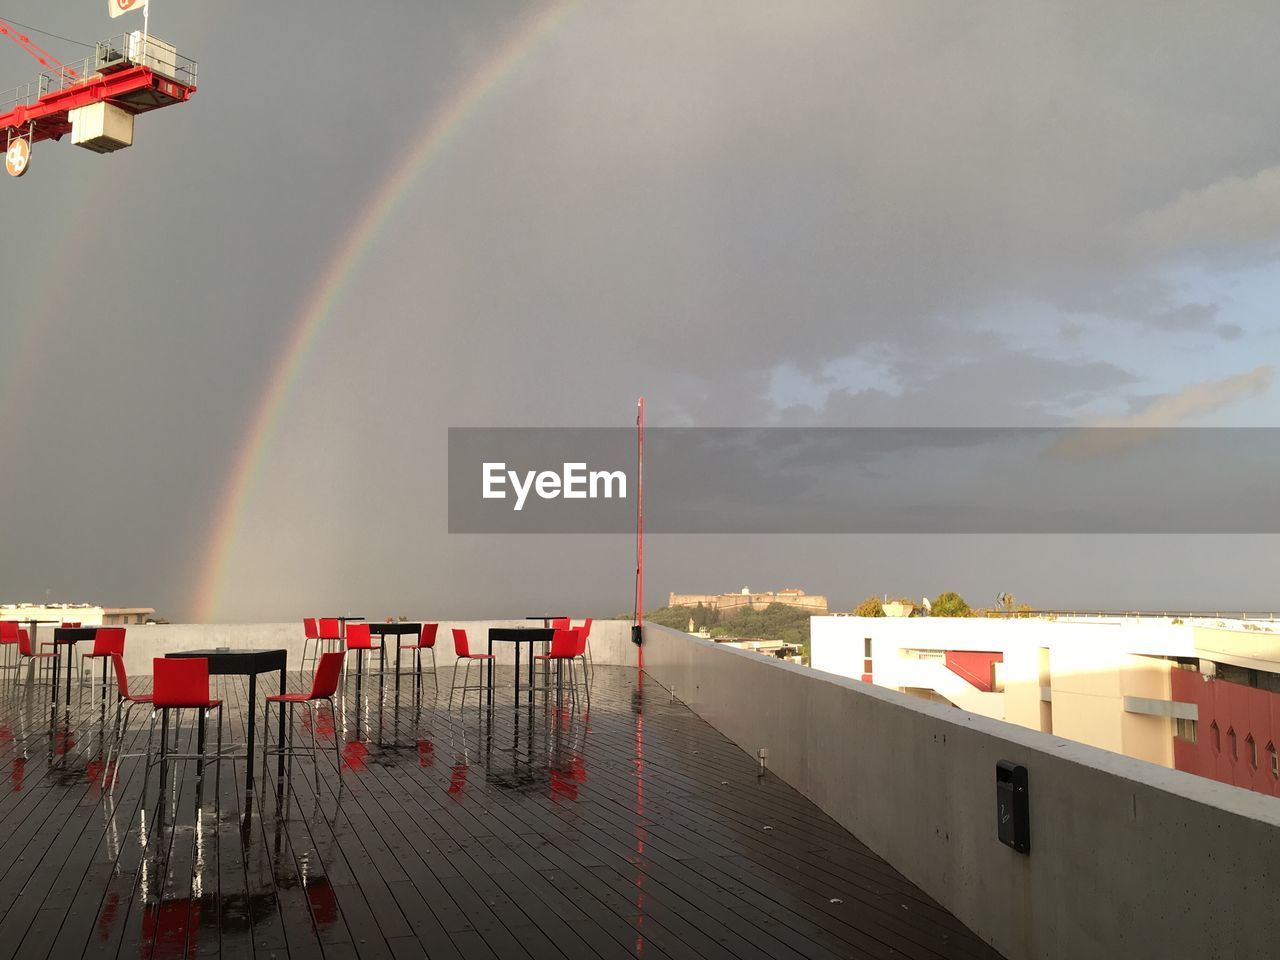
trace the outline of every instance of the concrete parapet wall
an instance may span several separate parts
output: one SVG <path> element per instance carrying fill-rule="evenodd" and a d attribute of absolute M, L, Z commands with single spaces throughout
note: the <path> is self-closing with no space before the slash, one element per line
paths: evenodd
<path fill-rule="evenodd" d="M 1280 802 L 1260 795 L 898 693 L 722 646 L 655 625 L 646 625 L 645 671 L 751 755 L 766 746 L 771 771 L 793 785 L 1011 960 L 1077 960 L 1084 957 L 1169 958 L 1260 958 L 1280 955 L 1272 918 L 1280 888 Z M 996 840 L 995 764 L 1003 758 L 1028 769 L 1032 850 L 1024 857 Z"/>
<path fill-rule="evenodd" d="M 228 624 L 160 624 L 128 626 L 126 635 L 125 664 L 130 675 L 149 675 L 152 671 L 152 660 L 174 651 L 225 647 L 251 649 L 287 649 L 291 670 L 298 669 L 303 643 L 303 626 L 299 623 Z M 593 621 L 590 643 L 593 661 L 603 664 L 635 665 L 637 649 L 630 643 L 630 623 L 626 621 Z M 451 631 L 454 626 L 466 628 L 473 652 L 487 652 L 487 632 L 490 627 L 523 627 L 532 625 L 526 620 L 495 620 L 491 621 L 441 621 L 437 637 L 436 655 L 440 669 L 451 667 L 455 661 Z M 511 644 L 498 644 L 495 650 L 499 663 L 513 663 L 514 651 Z M 394 639 L 388 639 L 388 658 L 394 653 Z M 41 639 L 50 639 L 52 635 L 41 629 Z M 402 664 L 408 665 L 408 654 Z"/>

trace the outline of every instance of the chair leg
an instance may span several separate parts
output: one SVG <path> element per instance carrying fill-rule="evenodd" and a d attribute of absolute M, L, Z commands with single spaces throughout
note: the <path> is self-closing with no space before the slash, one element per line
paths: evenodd
<path fill-rule="evenodd" d="M 433 697 L 432 707 L 435 707 L 438 703 L 439 697 L 438 672 L 436 656 L 434 650 L 434 646 L 430 650 L 432 661 Z"/>
<path fill-rule="evenodd" d="M 270 710 L 271 700 L 264 700 L 264 718 L 262 739 L 263 743 L 262 782 L 267 784 L 268 780 L 268 759 L 271 753 L 270 744 L 271 727 L 270 720 Z M 253 763 L 251 756 L 248 762 Z"/>
<path fill-rule="evenodd" d="M 335 751 L 335 756 L 337 763 L 337 769 L 340 779 L 342 772 L 342 755 L 341 738 L 339 732 L 338 719 L 334 703 L 331 697 L 326 699 L 329 704 L 334 733 Z"/>

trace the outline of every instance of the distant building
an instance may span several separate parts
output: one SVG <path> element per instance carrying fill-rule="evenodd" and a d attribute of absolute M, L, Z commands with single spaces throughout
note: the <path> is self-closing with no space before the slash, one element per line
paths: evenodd
<path fill-rule="evenodd" d="M 134 607 L 128 608 L 107 608 L 91 604 L 23 604 L 0 604 L 0 620 L 13 621 L 37 620 L 78 623 L 87 627 L 143 624 L 154 619 L 155 610 L 151 608 Z"/>
<path fill-rule="evenodd" d="M 716 637 L 715 642 L 722 645 L 750 651 L 761 655 L 783 660 L 799 665 L 803 665 L 803 649 L 798 645 L 770 639 L 749 637 Z"/>
<path fill-rule="evenodd" d="M 828 612 L 827 597 L 820 595 L 809 595 L 799 588 L 787 588 L 774 592 L 753 592 L 746 586 L 739 592 L 714 595 L 702 595 L 670 593 L 668 606 L 684 606 L 695 607 L 700 604 L 706 608 L 718 610 L 722 615 L 732 615 L 744 609 L 762 610 L 774 603 L 804 609 L 815 615 L 822 615 Z"/>
<path fill-rule="evenodd" d="M 1280 797 L 1280 622 L 1144 616 L 1102 617 L 945 618 L 828 616 L 811 620 L 811 662 L 814 669 L 849 677 L 1165 766 Z"/>
<path fill-rule="evenodd" d="M 103 608 L 103 625 L 118 625 L 141 624 L 154 620 L 155 608 Z"/>

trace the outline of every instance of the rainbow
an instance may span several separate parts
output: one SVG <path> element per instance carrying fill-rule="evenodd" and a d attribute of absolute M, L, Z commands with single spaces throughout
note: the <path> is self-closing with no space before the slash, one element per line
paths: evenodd
<path fill-rule="evenodd" d="M 408 154 L 373 194 L 354 226 L 344 232 L 345 239 L 325 268 L 320 281 L 298 315 L 275 362 L 234 457 L 213 522 L 208 548 L 195 591 L 193 614 L 196 622 L 211 621 L 217 609 L 228 563 L 235 546 L 242 513 L 287 400 L 297 382 L 313 344 L 377 236 L 386 225 L 406 193 L 435 160 L 491 92 L 503 82 L 542 39 L 554 29 L 578 0 L 555 0 L 520 28 L 480 69 L 475 72 L 442 109 L 432 115 Z"/>

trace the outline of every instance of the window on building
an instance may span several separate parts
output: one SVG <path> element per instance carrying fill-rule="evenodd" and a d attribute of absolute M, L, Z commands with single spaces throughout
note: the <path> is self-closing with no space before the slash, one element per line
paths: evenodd
<path fill-rule="evenodd" d="M 1215 720 L 1211 724 L 1211 741 L 1212 747 L 1215 752 L 1220 752 L 1221 748 L 1220 735 L 1220 730 Z"/>
<path fill-rule="evenodd" d="M 866 637 L 864 640 L 864 658 L 872 658 L 872 638 Z"/>
<path fill-rule="evenodd" d="M 1238 750 L 1237 736 L 1233 728 L 1229 728 L 1227 734 L 1230 753 L 1232 761 L 1238 761 L 1239 757 Z"/>
<path fill-rule="evenodd" d="M 1258 768 L 1258 755 L 1257 746 L 1255 741 L 1251 734 L 1246 737 L 1246 741 L 1247 754 L 1251 768 L 1255 770 Z"/>
<path fill-rule="evenodd" d="M 1278 754 L 1274 743 L 1268 743 L 1266 750 L 1269 756 L 1271 772 L 1274 779 L 1280 780 L 1280 754 Z"/>
<path fill-rule="evenodd" d="M 1184 719 L 1180 718 L 1176 720 L 1175 731 L 1177 738 L 1185 742 L 1194 744 L 1198 741 L 1197 721 L 1193 719 Z"/>

